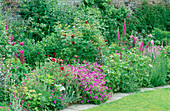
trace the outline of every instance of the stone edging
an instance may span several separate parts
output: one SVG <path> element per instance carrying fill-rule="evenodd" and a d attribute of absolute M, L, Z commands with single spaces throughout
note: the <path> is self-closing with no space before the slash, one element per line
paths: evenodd
<path fill-rule="evenodd" d="M 100 105 L 90 104 L 77 104 L 69 106 L 67 109 L 60 110 L 63 111 L 80 111 L 91 108 L 99 106 Z M 113 93 L 115 94 L 104 103 L 104 104 L 107 103 L 117 100 L 121 99 L 122 97 L 126 96 L 137 93 L 135 92 L 131 92 L 133 93 Z M 166 85 L 166 86 L 155 87 L 151 88 L 141 88 L 141 91 L 140 92 L 148 91 L 153 90 L 165 88 L 170 88 L 170 85 Z"/>

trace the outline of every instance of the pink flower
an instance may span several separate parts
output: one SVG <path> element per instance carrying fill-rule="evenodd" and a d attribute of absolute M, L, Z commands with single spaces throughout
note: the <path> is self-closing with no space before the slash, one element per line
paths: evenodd
<path fill-rule="evenodd" d="M 128 49 L 129 51 L 131 49 L 131 45 Z"/>
<path fill-rule="evenodd" d="M 154 40 L 151 40 L 151 44 L 154 45 Z"/>
<path fill-rule="evenodd" d="M 120 36 L 119 33 L 119 27 L 118 29 L 118 33 L 117 31 L 118 35 L 118 41 Z"/>
<path fill-rule="evenodd" d="M 14 39 L 13 35 L 10 40 L 12 41 Z"/>
<path fill-rule="evenodd" d="M 15 44 L 15 42 L 13 42 L 12 45 L 13 47 Z"/>
<path fill-rule="evenodd" d="M 145 48 L 145 49 L 148 48 L 149 44 L 149 42 L 148 42 Z"/>
<path fill-rule="evenodd" d="M 24 42 L 22 42 L 21 41 L 20 46 L 23 46 L 24 44 Z"/>
<path fill-rule="evenodd" d="M 22 54 L 25 52 L 22 50 L 19 52 Z"/>
<path fill-rule="evenodd" d="M 120 53 L 116 53 L 116 55 L 120 55 Z"/>
<path fill-rule="evenodd" d="M 140 51 L 143 51 L 143 40 L 140 47 Z"/>
<path fill-rule="evenodd" d="M 6 30 L 8 30 L 8 17 L 7 19 L 6 26 Z"/>
<path fill-rule="evenodd" d="M 133 37 L 133 42 L 134 46 L 136 43 L 136 39 L 137 38 Z"/>
<path fill-rule="evenodd" d="M 124 50 L 124 48 L 121 49 Z"/>
<path fill-rule="evenodd" d="M 84 101 L 81 101 L 81 103 L 84 103 Z"/>
<path fill-rule="evenodd" d="M 133 35 L 131 35 L 130 38 L 133 38 Z"/>
<path fill-rule="evenodd" d="M 57 60 L 54 58 L 52 58 L 51 61 L 54 62 Z"/>
<path fill-rule="evenodd" d="M 147 35 L 150 37 L 152 37 L 152 34 Z"/>
<path fill-rule="evenodd" d="M 56 100 L 55 99 L 53 103 L 56 104 Z"/>
<path fill-rule="evenodd" d="M 123 33 L 125 36 L 126 26 L 126 20 L 124 20 L 124 26 Z"/>
<path fill-rule="evenodd" d="M 164 53 L 165 54 L 167 54 L 166 50 Z"/>
<path fill-rule="evenodd" d="M 118 52 L 116 49 L 115 52 Z"/>
<path fill-rule="evenodd" d="M 60 99 L 61 99 L 61 97 L 57 98 Z"/>

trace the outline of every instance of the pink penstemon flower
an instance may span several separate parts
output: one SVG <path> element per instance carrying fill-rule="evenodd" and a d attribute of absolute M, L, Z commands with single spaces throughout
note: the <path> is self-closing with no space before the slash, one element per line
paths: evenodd
<path fill-rule="evenodd" d="M 6 26 L 6 30 L 8 30 L 8 19 L 7 17 Z"/>
<path fill-rule="evenodd" d="M 126 20 L 124 20 L 124 24 L 123 33 L 125 36 L 126 26 Z"/>
<path fill-rule="evenodd" d="M 148 37 L 152 37 L 152 34 L 149 34 Z"/>
<path fill-rule="evenodd" d="M 154 41 L 152 40 L 151 39 L 151 44 L 154 45 Z"/>
<path fill-rule="evenodd" d="M 117 31 L 118 37 L 118 42 L 119 40 L 119 36 L 120 38 L 119 31 L 119 27 L 118 29 L 118 33 Z"/>

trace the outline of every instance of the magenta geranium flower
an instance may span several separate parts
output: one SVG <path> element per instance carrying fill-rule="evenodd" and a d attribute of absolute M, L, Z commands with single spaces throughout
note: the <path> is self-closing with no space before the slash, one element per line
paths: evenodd
<path fill-rule="evenodd" d="M 22 54 L 25 52 L 22 50 L 19 52 Z"/>
<path fill-rule="evenodd" d="M 12 45 L 13 47 L 15 44 L 15 42 L 13 42 Z"/>
<path fill-rule="evenodd" d="M 22 42 L 21 41 L 20 46 L 23 46 L 24 44 L 24 42 Z"/>

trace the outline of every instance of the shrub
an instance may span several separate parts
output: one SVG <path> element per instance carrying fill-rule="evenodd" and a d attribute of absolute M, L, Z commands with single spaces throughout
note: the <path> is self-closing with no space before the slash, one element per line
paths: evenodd
<path fill-rule="evenodd" d="M 170 32 L 168 31 L 163 31 L 157 28 L 153 30 L 153 33 L 156 45 L 162 45 L 162 41 L 163 42 L 163 46 L 164 46 L 170 43 L 169 39 L 170 41 Z"/>
<path fill-rule="evenodd" d="M 68 63 L 69 61 L 73 61 L 75 58 L 80 59 L 80 61 L 87 60 L 91 62 L 94 62 L 99 53 L 99 51 L 96 47 L 101 48 L 104 46 L 105 42 L 103 37 L 101 34 L 101 33 L 96 27 L 97 24 L 93 24 L 93 26 L 88 23 L 84 23 L 87 21 L 80 21 L 79 23 L 75 24 L 75 26 L 70 29 L 68 25 L 63 31 L 62 28 L 63 26 L 60 24 L 56 26 L 55 31 L 56 29 L 55 33 L 51 34 L 51 36 L 48 36 L 47 39 L 43 39 L 42 42 L 40 42 L 46 51 L 47 51 L 46 54 L 52 57 L 55 52 L 57 56 L 55 57 L 60 57 L 60 59 L 67 59 Z"/>
<path fill-rule="evenodd" d="M 53 27 L 57 22 L 61 22 L 61 24 L 65 24 L 67 23 L 69 24 L 73 22 L 74 18 L 74 8 L 69 6 L 59 6 L 56 0 L 48 1 L 50 0 L 28 0 L 26 1 L 22 1 L 20 6 L 21 10 L 20 13 L 22 18 L 26 21 L 24 29 L 25 37 L 30 39 L 34 39 L 35 41 L 39 41 L 46 37 L 46 35 L 50 35 L 53 31 L 54 33 L 54 27 Z"/>
<path fill-rule="evenodd" d="M 151 31 L 155 28 L 160 28 L 162 30 L 169 30 L 168 25 L 169 27 L 169 16 L 170 14 L 168 10 L 169 6 L 169 5 L 164 6 L 164 5 L 161 4 L 151 5 L 147 2 L 146 1 L 144 2 L 135 9 L 134 14 L 134 15 L 137 19 L 138 23 L 136 27 L 138 32 L 142 32 L 142 30 L 144 30 L 148 33 L 153 32 Z"/>
<path fill-rule="evenodd" d="M 124 92 L 130 92 L 134 91 L 139 90 L 139 87 L 143 86 L 147 87 L 146 86 L 150 85 L 149 71 L 148 69 L 149 65 L 148 64 L 150 59 L 148 57 L 144 57 L 140 55 L 130 51 L 124 52 L 118 50 L 117 54 L 113 52 L 108 55 L 107 54 L 105 66 L 103 66 L 103 70 L 104 70 L 106 74 L 106 78 L 109 82 L 108 83 L 109 87 L 111 87 L 115 92 L 119 91 Z"/>

